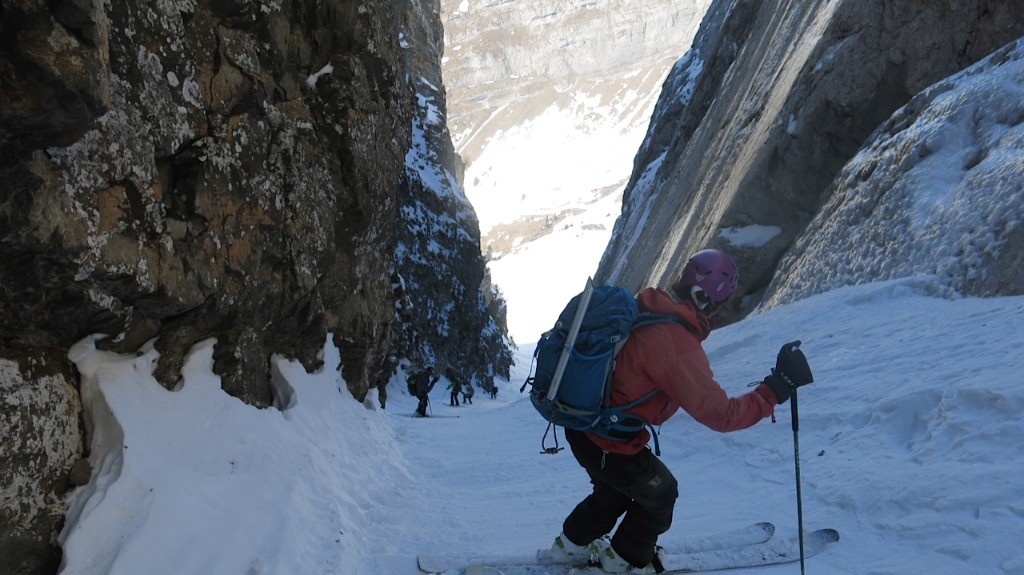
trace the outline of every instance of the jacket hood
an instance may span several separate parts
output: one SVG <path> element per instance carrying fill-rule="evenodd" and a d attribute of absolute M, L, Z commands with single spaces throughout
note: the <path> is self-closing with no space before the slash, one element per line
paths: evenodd
<path fill-rule="evenodd" d="M 654 313 L 675 315 L 683 321 L 691 333 L 700 341 L 706 340 L 712 328 L 710 320 L 698 311 L 693 303 L 689 301 L 679 301 L 667 291 L 657 288 L 648 288 L 637 294 L 637 299 L 640 310 Z"/>

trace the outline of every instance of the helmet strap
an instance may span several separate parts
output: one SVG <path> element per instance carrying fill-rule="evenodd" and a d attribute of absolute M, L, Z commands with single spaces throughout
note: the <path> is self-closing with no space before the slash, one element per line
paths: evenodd
<path fill-rule="evenodd" d="M 690 294 L 692 300 L 699 310 L 703 311 L 709 307 L 712 303 L 710 298 L 699 285 L 695 285 L 691 287 Z"/>

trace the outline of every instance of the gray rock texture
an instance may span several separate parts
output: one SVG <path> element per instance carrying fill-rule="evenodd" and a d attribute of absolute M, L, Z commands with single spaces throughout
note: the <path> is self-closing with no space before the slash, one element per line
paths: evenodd
<path fill-rule="evenodd" d="M 877 129 L 870 141 L 842 170 L 830 191 L 828 200 L 784 258 L 761 306 L 768 308 L 844 286 L 912 276 L 931 276 L 943 287 L 956 293 L 983 296 L 1024 294 L 1024 95 L 1024 41 L 1017 40 L 977 64 L 924 90 Z"/>
<path fill-rule="evenodd" d="M 48 368 L 36 364 L 33 369 L 23 371 L 17 362 L 0 358 L 0 436 L 3 440 L 0 456 L 0 572 L 7 574 L 55 573 L 59 561 L 51 542 L 54 527 L 62 524 L 66 506 L 61 496 L 70 486 L 70 471 L 81 458 L 83 439 L 81 416 L 81 403 L 77 390 L 77 376 L 60 363 Z"/>
<path fill-rule="evenodd" d="M 793 3 L 769 1 L 726 0 L 713 3 L 690 52 L 676 66 L 665 85 L 648 138 L 637 157 L 620 216 L 597 278 L 632 286 L 670 284 L 690 254 L 706 246 L 724 248 L 737 257 L 741 267 L 741 294 L 727 318 L 748 312 L 760 302 L 781 258 L 828 199 L 836 176 L 882 123 L 927 86 L 963 69 L 1024 34 L 1024 4 L 1008 1 L 977 1 L 950 3 L 911 3 L 886 0 Z M 738 240 L 760 229 L 758 241 Z"/>

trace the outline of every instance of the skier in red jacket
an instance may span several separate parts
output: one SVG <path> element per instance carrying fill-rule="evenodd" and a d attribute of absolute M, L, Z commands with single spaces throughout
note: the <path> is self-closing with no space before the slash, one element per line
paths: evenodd
<path fill-rule="evenodd" d="M 795 388 L 813 381 L 804 355 L 795 345 L 784 346 L 777 359 L 776 368 L 753 391 L 731 399 L 715 379 L 701 343 L 711 332 L 711 317 L 732 294 L 738 285 L 738 269 L 732 258 L 722 251 L 707 249 L 692 256 L 671 291 L 648 287 L 636 296 L 641 311 L 676 315 L 686 326 L 671 322 L 656 323 L 633 331 L 617 357 L 611 396 L 611 405 L 624 405 L 654 390 L 659 392 L 629 411 L 658 426 L 681 409 L 712 430 L 723 432 L 745 429 L 773 414 L 775 405 L 785 402 Z M 568 516 L 550 551 L 555 562 L 584 563 L 598 556 L 605 572 L 653 573 L 660 569 L 655 552 L 656 538 L 670 528 L 678 483 L 665 464 L 646 447 L 651 435 L 646 428 L 629 441 L 617 441 L 566 428 L 565 435 L 575 457 L 590 477 L 594 489 Z M 598 546 L 597 542 L 612 530 L 622 515 L 626 515 L 611 538 L 610 545 Z"/>

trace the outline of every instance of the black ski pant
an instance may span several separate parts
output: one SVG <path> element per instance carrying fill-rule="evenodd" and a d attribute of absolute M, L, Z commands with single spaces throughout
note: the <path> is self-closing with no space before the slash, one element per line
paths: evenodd
<path fill-rule="evenodd" d="M 415 412 L 421 416 L 426 416 L 426 411 L 428 402 L 428 398 L 427 394 L 424 394 L 419 397 L 419 403 Z"/>
<path fill-rule="evenodd" d="M 624 560 L 637 567 L 646 566 L 653 561 L 657 537 L 671 526 L 674 505 L 678 495 L 677 481 L 667 467 L 647 448 L 634 455 L 623 455 L 604 452 L 582 432 L 566 429 L 565 436 L 576 459 L 589 475 L 593 486 L 593 492 L 577 505 L 563 523 L 563 531 L 570 541 L 579 545 L 585 545 L 611 532 L 620 516 L 626 515 L 610 540 L 612 547 Z"/>

